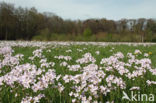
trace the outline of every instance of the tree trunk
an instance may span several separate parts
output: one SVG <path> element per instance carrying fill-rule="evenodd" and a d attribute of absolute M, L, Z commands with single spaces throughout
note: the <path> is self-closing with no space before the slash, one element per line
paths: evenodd
<path fill-rule="evenodd" d="M 6 26 L 5 35 L 5 40 L 9 39 L 8 38 L 8 33 L 7 28 Z"/>
<path fill-rule="evenodd" d="M 142 33 L 141 38 L 141 42 L 144 42 L 144 35 Z"/>

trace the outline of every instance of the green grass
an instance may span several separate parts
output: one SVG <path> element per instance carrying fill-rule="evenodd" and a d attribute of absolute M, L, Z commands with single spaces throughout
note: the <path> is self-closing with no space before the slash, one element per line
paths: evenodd
<path fill-rule="evenodd" d="M 138 49 L 143 53 L 141 54 L 152 52 L 152 54 L 148 57 L 151 59 L 153 68 L 156 68 L 156 46 L 137 46 L 117 45 L 102 46 L 86 45 L 72 45 L 70 46 L 58 46 L 54 48 L 53 47 L 53 46 L 43 49 L 43 55 L 47 58 L 48 62 L 55 62 L 55 66 L 52 68 L 56 70 L 57 75 L 61 74 L 62 75 L 69 74 L 73 75 L 81 73 L 81 71 L 77 71 L 77 72 L 70 71 L 65 67 L 60 67 L 60 63 L 64 61 L 65 60 L 59 60 L 54 58 L 54 56 L 64 55 L 67 56 L 67 55 L 72 57 L 72 60 L 67 63 L 71 65 L 76 64 L 78 63 L 74 62 L 79 58 L 81 58 L 85 53 L 90 52 L 95 59 L 96 59 L 96 63 L 98 66 L 102 66 L 100 63 L 101 59 L 109 57 L 114 54 L 118 52 L 121 52 L 126 56 L 127 53 L 134 53 L 135 50 Z M 30 96 L 35 96 L 40 93 L 44 93 L 46 97 L 41 99 L 40 103 L 70 103 L 72 98 L 68 95 L 71 90 L 70 87 L 74 84 L 70 83 L 65 84 L 63 80 L 59 81 L 65 86 L 65 90 L 60 94 L 57 89 L 53 88 L 50 86 L 46 89 L 42 91 L 37 91 L 39 92 L 35 93 L 30 89 L 27 89 L 21 86 L 20 84 L 16 83 L 16 87 L 14 88 L 9 87 L 11 86 L 4 85 L 1 87 L 0 94 L 0 103 L 17 103 L 21 101 L 21 99 L 27 95 Z M 124 91 L 130 95 L 130 91 L 127 89 L 131 87 L 134 86 L 140 86 L 141 90 L 140 89 L 140 93 L 145 93 L 149 94 L 151 93 L 156 95 L 156 85 L 148 86 L 146 84 L 146 80 L 156 80 L 156 76 L 152 76 L 150 72 L 146 72 L 148 73 L 142 78 L 138 77 L 135 81 L 129 80 L 125 77 L 121 76 L 122 78 L 126 83 L 127 88 L 125 91 L 124 89 Z M 41 59 L 34 59 L 37 61 L 33 62 L 27 58 L 33 55 L 32 52 L 39 47 L 13 47 L 14 51 L 13 55 L 19 54 L 19 53 L 24 55 L 24 60 L 20 61 L 20 65 L 21 64 L 29 63 L 37 65 L 37 67 L 40 67 L 39 60 Z M 103 100 L 101 101 L 106 102 L 108 100 L 114 100 L 115 103 L 132 103 L 121 99 L 123 95 L 122 92 L 123 90 L 119 89 L 113 91 L 106 96 L 102 95 L 100 96 L 102 97 L 97 100 Z M 73 51 L 69 53 L 68 53 L 64 51 L 71 49 Z M 144 58 L 143 54 L 138 56 L 139 59 Z M 100 50 L 100 54 L 98 56 L 95 52 Z M 120 76 L 119 73 L 115 72 L 114 75 L 119 76 Z M 17 93 L 20 95 L 16 97 L 13 96 Z M 84 51 L 80 52 L 76 49 L 80 49 Z M 50 52 L 45 52 L 50 49 L 52 51 Z M 143 103 L 153 103 L 151 102 L 140 102 Z M 127 62 L 127 57 L 123 61 Z M 0 73 L 0 76 L 5 75 L 2 73 Z M 87 65 L 88 64 L 83 64 L 82 67 Z M 3 68 L 1 69 L 7 69 L 7 67 Z M 101 83 L 105 84 L 105 81 Z M 52 69 L 50 68 L 45 68 L 48 69 Z M 109 75 L 109 74 L 110 73 L 106 74 Z M 86 48 L 85 50 L 83 49 Z M 114 48 L 113 50 L 111 49 Z"/>

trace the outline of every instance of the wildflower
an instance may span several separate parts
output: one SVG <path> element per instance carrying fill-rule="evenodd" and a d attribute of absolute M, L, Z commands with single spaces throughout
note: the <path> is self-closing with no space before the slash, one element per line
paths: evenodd
<path fill-rule="evenodd" d="M 140 54 L 142 54 L 140 50 L 136 49 L 134 52 L 135 55 Z"/>
<path fill-rule="evenodd" d="M 152 55 L 152 52 L 148 52 L 149 55 Z"/>
<path fill-rule="evenodd" d="M 150 55 L 148 53 L 144 53 L 144 56 L 147 57 Z"/>
<path fill-rule="evenodd" d="M 98 51 L 94 52 L 98 55 L 101 53 Z"/>

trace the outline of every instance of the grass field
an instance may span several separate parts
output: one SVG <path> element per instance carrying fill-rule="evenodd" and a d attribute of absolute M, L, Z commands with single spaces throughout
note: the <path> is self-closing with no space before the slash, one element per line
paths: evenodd
<path fill-rule="evenodd" d="M 42 103 L 109 103 L 155 103 L 156 101 L 156 44 L 141 44 L 133 43 L 135 44 L 123 43 L 119 44 L 107 43 L 78 43 L 44 42 L 13 42 L 1 41 L 0 44 L 0 103 Z M 129 96 L 128 100 L 123 98 L 125 92 Z M 133 99 L 132 93 L 135 94 Z"/>

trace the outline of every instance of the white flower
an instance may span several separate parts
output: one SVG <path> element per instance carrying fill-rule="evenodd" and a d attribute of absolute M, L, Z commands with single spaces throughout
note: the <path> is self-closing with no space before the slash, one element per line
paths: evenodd
<path fill-rule="evenodd" d="M 148 53 L 144 53 L 144 56 L 147 57 L 150 55 Z"/>
<path fill-rule="evenodd" d="M 65 62 L 60 63 L 60 66 L 67 66 L 68 64 L 68 63 L 64 61 Z"/>
<path fill-rule="evenodd" d="M 72 103 L 75 103 L 76 101 L 76 99 L 72 99 Z"/>
<path fill-rule="evenodd" d="M 73 92 L 71 92 L 70 91 L 69 96 L 72 96 L 73 94 Z"/>
<path fill-rule="evenodd" d="M 134 54 L 141 54 L 143 53 L 139 50 L 137 48 L 134 52 Z"/>
<path fill-rule="evenodd" d="M 98 51 L 94 52 L 98 55 L 101 53 Z"/>
<path fill-rule="evenodd" d="M 65 51 L 68 53 L 73 51 L 70 49 Z"/>
<path fill-rule="evenodd" d="M 77 60 L 75 61 L 78 63 L 83 64 L 91 62 L 94 63 L 96 62 L 96 59 L 93 57 L 92 57 L 91 53 L 86 53 L 82 56 L 84 57 Z"/>

